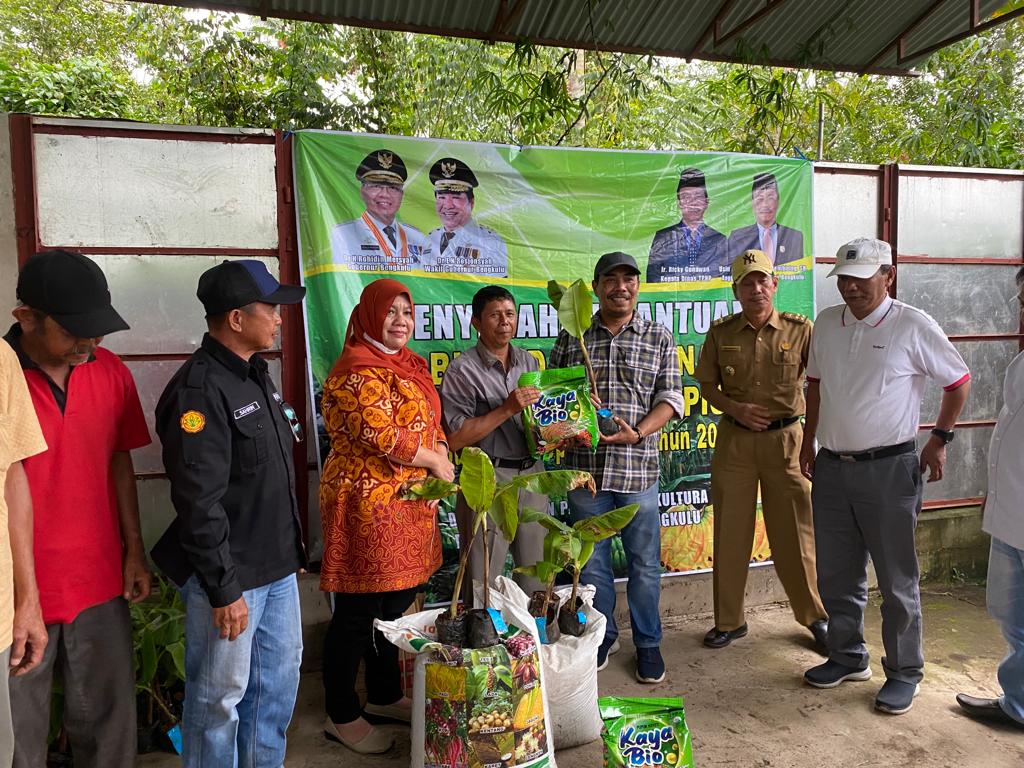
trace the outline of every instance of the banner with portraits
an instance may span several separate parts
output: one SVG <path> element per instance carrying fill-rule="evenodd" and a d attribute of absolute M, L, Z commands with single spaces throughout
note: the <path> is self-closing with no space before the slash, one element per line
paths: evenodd
<path fill-rule="evenodd" d="M 428 360 L 435 384 L 439 384 L 451 359 L 477 342 L 470 321 L 472 295 L 484 285 L 501 284 L 513 293 L 519 308 L 516 344 L 544 361 L 560 329 L 546 290 L 548 281 L 592 280 L 594 263 L 603 252 L 624 251 L 634 256 L 642 272 L 638 313 L 666 326 L 674 334 L 684 381 L 685 415 L 668 423 L 660 435 L 660 493 L 663 567 L 666 574 L 705 570 L 712 564 L 712 509 L 709 478 L 719 416 L 701 397 L 693 374 L 705 334 L 713 321 L 739 310 L 728 275 L 733 256 L 756 247 L 773 257 L 779 279 L 777 308 L 812 316 L 812 164 L 805 160 L 722 153 L 681 153 L 527 147 L 302 130 L 292 135 L 303 281 L 307 288 L 306 319 L 314 400 L 342 349 L 347 320 L 365 284 L 387 275 L 409 286 L 415 305 L 415 330 L 408 346 Z M 445 565 L 435 578 L 427 599 L 448 600 L 457 550 L 452 505 L 441 504 Z M 752 560 L 760 563 L 771 557 L 759 513 Z M 625 576 L 625 557 L 619 542 L 612 542 L 617 576 Z M 565 500 L 555 500 L 554 514 L 566 515 Z M 320 435 L 321 460 L 326 457 L 327 438 Z"/>

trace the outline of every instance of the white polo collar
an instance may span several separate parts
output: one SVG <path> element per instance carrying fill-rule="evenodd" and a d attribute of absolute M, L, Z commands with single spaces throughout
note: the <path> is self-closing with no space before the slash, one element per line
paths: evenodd
<path fill-rule="evenodd" d="M 887 295 L 885 299 L 869 315 L 864 318 L 859 320 L 850 312 L 848 307 L 844 307 L 842 315 L 842 326 L 844 327 L 860 323 L 866 324 L 873 328 L 881 324 L 891 310 L 894 303 L 893 297 Z"/>

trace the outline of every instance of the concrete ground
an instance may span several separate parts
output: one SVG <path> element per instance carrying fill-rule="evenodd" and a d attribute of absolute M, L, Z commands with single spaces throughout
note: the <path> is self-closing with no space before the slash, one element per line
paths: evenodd
<path fill-rule="evenodd" d="M 795 624 L 786 605 L 771 605 L 748 610 L 749 636 L 718 652 L 704 648 L 699 641 L 712 622 L 706 615 L 670 619 L 662 648 L 668 668 L 668 680 L 656 686 L 639 685 L 633 679 L 632 648 L 627 636 L 599 680 L 601 695 L 684 696 L 697 767 L 734 766 L 741 768 L 898 767 L 931 768 L 1020 768 L 1024 763 L 1024 731 L 985 726 L 960 715 L 953 696 L 960 691 L 984 695 L 998 694 L 995 670 L 1006 649 L 997 627 L 985 614 L 983 588 L 933 586 L 924 588 L 926 677 L 912 711 L 896 718 L 873 711 L 872 700 L 882 682 L 878 597 L 873 598 L 866 617 L 866 634 L 873 657 L 871 682 L 846 683 L 828 692 L 804 686 L 800 674 L 822 659 L 812 649 L 810 635 Z M 317 674 L 304 674 L 290 734 L 288 768 L 396 767 L 409 765 L 408 729 L 394 728 L 399 743 L 390 755 L 374 758 L 358 756 L 339 745 L 326 742 L 322 736 L 322 691 Z M 593 768 L 601 765 L 601 741 L 557 753 L 559 768 Z M 173 755 L 146 755 L 137 764 L 146 768 L 170 768 L 181 764 Z"/>

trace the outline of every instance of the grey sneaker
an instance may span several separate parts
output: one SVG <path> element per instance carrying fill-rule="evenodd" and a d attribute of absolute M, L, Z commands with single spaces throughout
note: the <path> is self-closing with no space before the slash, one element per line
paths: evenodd
<path fill-rule="evenodd" d="M 887 679 L 877 695 L 874 703 L 875 709 L 887 714 L 898 715 L 909 711 L 913 705 L 913 699 L 918 695 L 920 688 L 918 684 L 906 682 L 894 679 Z"/>

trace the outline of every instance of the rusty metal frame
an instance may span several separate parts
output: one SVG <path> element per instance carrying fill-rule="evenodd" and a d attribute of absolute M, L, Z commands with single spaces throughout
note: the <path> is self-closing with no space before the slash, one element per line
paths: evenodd
<path fill-rule="evenodd" d="M 278 257 L 281 282 L 297 285 L 301 283 L 296 222 L 295 199 L 292 183 L 292 147 L 291 134 L 277 131 L 274 136 L 276 164 L 278 245 Z M 284 396 L 303 420 L 307 411 L 306 345 L 302 305 L 281 306 L 282 324 L 282 388 Z M 303 540 L 309 547 L 309 500 L 307 448 L 304 442 L 293 444 L 293 463 L 296 479 L 296 494 L 298 501 Z M 307 440 L 318 440 L 306 424 Z"/>
<path fill-rule="evenodd" d="M 767 5 L 734 27 L 720 37 L 717 33 L 718 26 L 716 26 L 716 33 L 714 37 L 714 47 L 717 47 L 750 28 L 782 6 L 788 0 L 767 0 Z"/>
<path fill-rule="evenodd" d="M 700 37 L 687 56 L 685 61 L 690 62 L 702 52 L 709 39 L 718 38 L 720 31 L 721 22 L 735 4 L 736 0 L 724 0 L 712 20 L 703 31 Z"/>
<path fill-rule="evenodd" d="M 490 31 L 488 39 L 496 42 L 498 35 L 507 35 L 510 28 L 521 16 L 527 4 L 527 0 L 500 0 L 499 7 Z"/>
<path fill-rule="evenodd" d="M 19 267 L 34 253 L 48 247 L 64 247 L 88 254 L 162 255 L 169 257 L 193 255 L 255 256 L 277 258 L 281 281 L 299 284 L 299 274 L 296 221 L 291 176 L 291 143 L 283 132 L 246 134 L 167 127 L 119 125 L 97 125 L 95 121 L 53 123 L 27 114 L 10 114 L 9 118 L 16 233 Z M 276 249 L 252 249 L 220 247 L 85 246 L 41 243 L 38 236 L 38 199 L 35 168 L 34 137 L 37 133 L 139 139 L 214 142 L 226 144 L 248 143 L 274 145 L 276 168 L 278 245 Z M 281 348 L 262 353 L 266 359 L 281 359 L 282 394 L 300 414 L 306 414 L 307 390 L 305 367 L 305 331 L 300 307 L 282 307 Z M 308 546 L 308 470 L 305 443 L 296 443 L 293 455 L 303 537 Z M 119 356 L 128 362 L 186 361 L 189 353 L 128 353 Z M 137 472 L 136 477 L 148 479 L 167 477 L 163 472 Z"/>
<path fill-rule="evenodd" d="M 904 52 L 905 38 L 915 30 L 937 10 L 946 3 L 946 0 L 934 0 L 931 6 L 926 9 L 872 57 L 859 73 L 864 74 L 871 71 L 874 66 L 891 50 L 893 46 L 897 46 L 897 60 L 900 60 Z"/>
<path fill-rule="evenodd" d="M 986 31 L 1007 22 L 1024 14 L 1024 7 L 1013 10 L 982 23 L 977 23 L 978 11 L 976 2 L 969 0 L 971 6 L 969 10 L 970 16 L 967 30 L 948 37 L 908 54 L 900 49 L 897 59 L 898 65 L 908 61 L 922 58 L 942 48 Z"/>
<path fill-rule="evenodd" d="M 17 258 L 19 269 L 30 256 L 40 250 L 37 238 L 37 229 L 36 188 L 34 146 L 32 135 L 32 117 L 26 114 L 10 114 L 9 121 L 15 223 L 17 250 Z"/>
<path fill-rule="evenodd" d="M 483 40 L 490 42 L 517 43 L 523 37 L 505 33 L 493 34 L 493 28 L 486 30 L 461 29 L 442 27 L 427 27 L 415 24 L 339 16 L 301 11 L 275 10 L 272 15 L 277 18 L 326 24 Z M 685 59 L 687 54 L 679 50 L 603 43 L 590 39 L 559 39 L 531 37 L 528 42 L 540 46 L 666 57 Z M 158 2 L 165 5 L 187 8 L 194 8 L 200 5 L 206 9 L 231 13 L 254 14 L 254 8 L 226 0 L 205 0 L 201 3 L 188 0 L 133 0 L 137 2 Z M 774 66 L 831 72 L 839 71 L 859 71 L 852 66 L 844 70 L 823 63 L 815 64 L 789 59 L 774 59 L 770 64 Z M 702 52 L 702 60 L 741 64 L 750 64 L 748 58 L 744 56 Z M 914 78 L 918 73 L 895 67 L 873 67 L 867 73 Z M 774 4 L 780 4 L 786 0 L 768 0 Z"/>
<path fill-rule="evenodd" d="M 87 137 L 101 136 L 105 138 L 117 138 L 161 140 L 173 140 L 230 144 L 274 144 L 274 136 L 261 131 L 252 133 L 204 132 L 180 129 L 170 126 L 132 128 L 129 121 L 84 121 L 80 124 L 65 122 L 46 122 L 32 117 L 33 134 L 69 135 Z M 106 125 L 95 125 L 100 122 L 105 123 L 123 122 L 124 126 Z"/>

